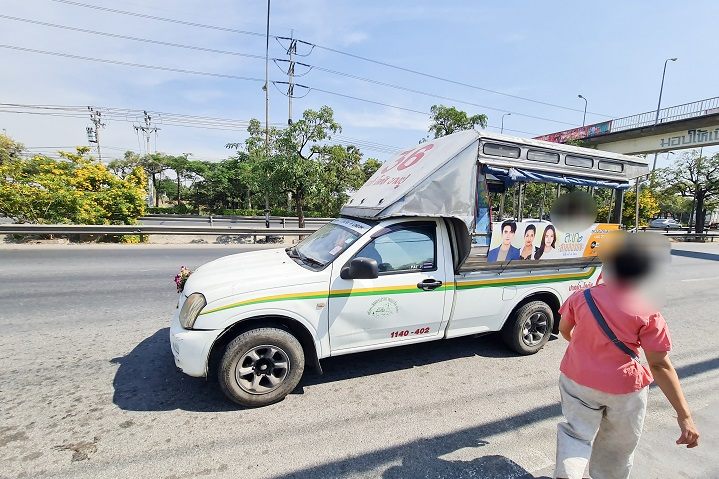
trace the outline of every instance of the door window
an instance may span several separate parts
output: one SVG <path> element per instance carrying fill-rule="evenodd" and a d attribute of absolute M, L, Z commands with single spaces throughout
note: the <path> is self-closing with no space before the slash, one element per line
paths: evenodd
<path fill-rule="evenodd" d="M 401 225 L 387 229 L 365 246 L 356 256 L 374 259 L 378 262 L 380 275 L 384 274 L 426 271 L 432 271 L 436 270 L 435 224 L 430 224 L 414 225 Z"/>

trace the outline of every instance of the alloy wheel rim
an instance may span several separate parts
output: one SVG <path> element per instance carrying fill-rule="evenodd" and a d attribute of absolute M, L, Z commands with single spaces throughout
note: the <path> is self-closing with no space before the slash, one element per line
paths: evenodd
<path fill-rule="evenodd" d="M 273 391 L 282 385 L 290 370 L 290 361 L 288 355 L 282 348 L 272 345 L 261 345 L 253 348 L 245 353 L 237 363 L 235 370 L 235 379 L 240 388 L 251 394 L 262 395 Z"/>
<path fill-rule="evenodd" d="M 524 343 L 528 346 L 533 347 L 540 343 L 547 333 L 548 329 L 548 318 L 546 314 L 542 312 L 536 312 L 531 314 L 527 320 L 524 323 L 522 330 L 522 338 Z"/>

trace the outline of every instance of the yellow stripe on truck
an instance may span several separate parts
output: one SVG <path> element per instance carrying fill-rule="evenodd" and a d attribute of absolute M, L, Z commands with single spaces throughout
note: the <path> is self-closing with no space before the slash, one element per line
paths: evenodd
<path fill-rule="evenodd" d="M 565 273 L 509 278 L 451 282 L 431 291 L 445 291 L 455 289 L 459 291 L 487 287 L 522 285 L 558 282 L 576 280 L 585 280 L 594 275 L 597 267 L 591 267 L 587 272 L 575 273 Z M 261 297 L 232 303 L 201 312 L 201 316 L 239 307 L 271 302 L 310 299 L 326 299 L 328 295 L 327 291 L 313 291 L 314 292 L 280 294 Z M 425 291 L 418 289 L 416 284 L 369 288 L 340 289 L 329 292 L 329 298 L 334 298 L 382 295 L 424 293 Z"/>

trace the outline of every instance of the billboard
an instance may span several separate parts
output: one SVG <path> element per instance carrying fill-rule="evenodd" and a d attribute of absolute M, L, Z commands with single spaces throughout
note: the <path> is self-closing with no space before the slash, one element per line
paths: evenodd
<path fill-rule="evenodd" d="M 600 246 L 607 234 L 620 228 L 618 224 L 596 223 L 580 231 L 562 231 L 556 228 L 552 223 L 545 221 L 528 221 L 516 222 L 511 220 L 493 224 L 491 240 L 487 257 L 487 262 L 526 261 L 533 261 L 567 259 L 573 259 L 596 256 Z"/>
<path fill-rule="evenodd" d="M 610 121 L 589 125 L 577 128 L 535 137 L 534 139 L 559 143 L 564 143 L 571 140 L 582 139 L 609 133 L 611 130 L 611 121 Z"/>

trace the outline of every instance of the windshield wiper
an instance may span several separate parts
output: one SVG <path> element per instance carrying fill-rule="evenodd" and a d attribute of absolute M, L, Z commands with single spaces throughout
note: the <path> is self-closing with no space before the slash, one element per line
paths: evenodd
<path fill-rule="evenodd" d="M 325 263 L 314 258 L 306 256 L 302 256 L 301 259 L 303 262 L 313 264 L 319 267 L 324 267 Z"/>
<path fill-rule="evenodd" d="M 289 257 L 296 259 L 298 259 L 305 264 L 309 264 L 314 265 L 320 267 L 324 267 L 326 264 L 314 258 L 305 255 L 298 251 L 296 247 L 289 247 L 285 249 L 285 250 Z"/>

